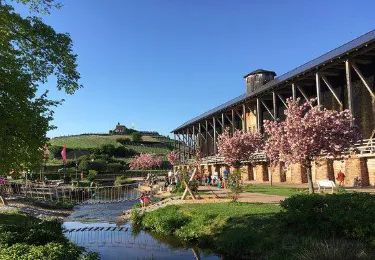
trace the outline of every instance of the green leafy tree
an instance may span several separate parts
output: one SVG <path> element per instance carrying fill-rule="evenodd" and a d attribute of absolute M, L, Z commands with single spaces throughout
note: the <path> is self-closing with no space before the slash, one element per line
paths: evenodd
<path fill-rule="evenodd" d="M 0 123 L 0 175 L 13 170 L 21 170 L 25 168 L 31 168 L 41 164 L 43 157 L 43 146 L 47 141 L 46 132 L 54 128 L 50 123 L 53 118 L 53 108 L 62 102 L 50 100 L 47 96 L 48 90 L 38 96 L 37 92 L 41 84 L 46 83 L 49 76 L 54 76 L 57 81 L 57 88 L 64 91 L 68 94 L 72 94 L 81 87 L 78 82 L 80 76 L 77 70 L 76 56 L 72 51 L 72 42 L 68 34 L 57 33 L 53 28 L 45 24 L 40 17 L 33 16 L 27 17 L 20 16 L 11 5 L 12 1 L 0 1 Z M 16 0 L 13 2 L 28 4 L 32 13 L 37 14 L 48 13 L 51 8 L 59 7 L 58 3 L 53 0 Z"/>
<path fill-rule="evenodd" d="M 132 133 L 132 141 L 135 142 L 141 142 L 142 140 L 142 134 L 139 132 L 136 132 Z"/>

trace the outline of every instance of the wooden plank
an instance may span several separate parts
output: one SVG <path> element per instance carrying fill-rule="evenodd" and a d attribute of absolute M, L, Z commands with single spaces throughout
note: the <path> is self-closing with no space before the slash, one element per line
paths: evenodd
<path fill-rule="evenodd" d="M 373 100 L 374 98 L 375 100 L 375 96 L 374 93 L 373 93 L 371 88 L 366 80 L 364 76 L 361 72 L 357 65 L 353 62 L 351 63 L 353 64 L 351 64 L 353 68 L 356 72 L 363 83 L 369 92 Z"/>
<path fill-rule="evenodd" d="M 296 86 L 297 88 L 301 93 L 307 102 L 309 102 L 310 101 L 308 97 L 304 91 L 298 86 Z M 310 103 L 311 109 L 313 107 Z"/>
<path fill-rule="evenodd" d="M 331 92 L 337 101 L 340 105 L 340 109 L 342 112 L 343 108 L 343 104 L 337 94 L 332 86 L 328 80 L 324 75 L 321 75 L 321 77 L 323 81 Z"/>
<path fill-rule="evenodd" d="M 296 99 L 296 87 L 294 83 L 292 83 L 292 96 L 294 102 Z"/>
<path fill-rule="evenodd" d="M 273 119 L 275 120 L 275 118 L 273 114 L 263 100 L 261 102 L 262 104 L 266 109 Z"/>
<path fill-rule="evenodd" d="M 216 154 L 217 148 L 216 139 L 217 139 L 216 124 L 216 120 L 214 116 L 213 121 L 213 144 L 214 146 L 213 153 Z"/>
<path fill-rule="evenodd" d="M 242 124 L 243 122 L 243 131 L 246 132 L 247 132 L 247 128 L 246 115 L 246 107 L 244 103 L 242 106 L 243 119 Z"/>
<path fill-rule="evenodd" d="M 184 200 L 186 197 L 188 191 L 190 190 L 191 193 L 191 191 L 188 187 L 188 186 L 187 184 L 184 192 L 181 198 L 181 200 Z M 195 167 L 193 171 L 193 172 L 190 178 L 188 183 L 190 183 L 193 179 L 197 169 Z"/>
<path fill-rule="evenodd" d="M 257 119 L 257 130 L 260 134 L 261 130 L 261 124 L 260 119 L 261 121 L 260 117 L 261 113 L 261 107 L 259 98 L 256 99 L 257 105 L 256 115 Z"/>
<path fill-rule="evenodd" d="M 235 129 L 235 114 L 233 109 L 231 110 L 232 118 L 232 133 L 234 133 Z"/>
<path fill-rule="evenodd" d="M 322 100 L 321 99 L 321 93 L 320 78 L 320 73 L 318 72 L 315 73 L 316 79 L 316 88 L 317 98 L 317 102 L 318 106 L 319 106 L 323 105 L 321 103 Z"/>
<path fill-rule="evenodd" d="M 276 100 L 277 101 L 276 97 L 276 93 L 274 90 L 272 94 L 273 94 L 273 117 L 275 121 L 277 118 L 278 111 L 277 110 L 277 104 Z"/>
<path fill-rule="evenodd" d="M 224 113 L 222 113 L 222 132 L 226 131 L 225 130 L 225 122 Z"/>
<path fill-rule="evenodd" d="M 348 95 L 348 108 L 352 116 L 354 116 L 353 113 L 353 101 L 352 88 L 351 77 L 351 73 L 350 69 L 351 67 L 349 59 L 348 58 L 345 62 L 346 76 L 347 87 Z M 351 121 L 351 125 L 355 124 L 354 123 L 352 119 Z"/>
<path fill-rule="evenodd" d="M 282 102 L 285 107 L 288 108 L 286 101 L 280 94 L 277 94 L 277 95 Z"/>

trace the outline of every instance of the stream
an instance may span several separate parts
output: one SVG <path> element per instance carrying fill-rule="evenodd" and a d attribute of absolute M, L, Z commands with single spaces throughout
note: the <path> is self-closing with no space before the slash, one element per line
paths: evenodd
<path fill-rule="evenodd" d="M 202 259 L 213 260 L 220 259 L 219 255 L 209 251 L 194 247 L 187 247 L 175 237 L 162 237 L 142 231 L 133 231 L 130 222 L 125 222 L 119 218 L 123 211 L 130 208 L 137 202 L 130 201 L 126 202 L 104 204 L 80 205 L 75 207 L 73 212 L 66 220 L 63 225 L 64 228 L 71 231 L 65 233 L 66 237 L 79 246 L 83 246 L 89 250 L 100 254 L 102 260 L 131 259 L 147 260 L 172 259 L 179 259 L 183 260 L 194 259 Z"/>

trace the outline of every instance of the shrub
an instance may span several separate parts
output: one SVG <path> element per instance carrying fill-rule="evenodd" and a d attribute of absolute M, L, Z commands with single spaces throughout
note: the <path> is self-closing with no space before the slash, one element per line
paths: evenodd
<path fill-rule="evenodd" d="M 49 145 L 48 150 L 50 153 L 51 155 L 52 153 L 53 158 L 61 158 L 61 154 L 62 148 L 61 146 L 50 146 Z"/>
<path fill-rule="evenodd" d="M 107 144 L 100 146 L 100 150 L 99 148 L 100 154 L 104 154 L 109 156 L 113 156 L 115 154 L 116 148 L 114 145 L 110 144 Z"/>
<path fill-rule="evenodd" d="M 143 227 L 164 235 L 170 235 L 174 233 L 174 231 L 182 227 L 189 219 L 189 218 L 179 213 L 177 206 L 174 205 L 167 207 L 162 210 L 158 210 L 152 211 L 147 214 L 143 217 L 142 222 Z"/>
<path fill-rule="evenodd" d="M 126 158 L 134 156 L 138 154 L 135 150 L 131 149 L 127 149 L 127 148 L 123 146 L 120 146 L 116 148 L 114 152 L 114 156 L 117 157 L 126 157 Z"/>
<path fill-rule="evenodd" d="M 135 181 L 127 178 L 124 176 L 117 176 L 115 181 L 114 184 L 116 186 L 120 186 L 122 185 L 135 183 Z"/>
<path fill-rule="evenodd" d="M 322 195 L 318 194 L 304 195 L 295 195 L 281 202 L 281 205 L 285 210 L 278 215 L 281 227 L 285 231 L 290 231 L 294 233 L 298 233 L 302 235 L 307 234 L 319 237 L 323 236 L 332 237 L 344 237 L 352 239 L 359 239 L 363 241 L 371 241 L 375 240 L 375 196 L 367 193 L 345 193 L 341 194 L 330 194 Z"/>
<path fill-rule="evenodd" d="M 123 145 L 128 144 L 131 142 L 130 138 L 117 138 L 116 141 Z"/>
<path fill-rule="evenodd" d="M 106 168 L 106 172 L 113 173 L 118 173 L 122 171 L 124 167 L 123 166 L 122 164 L 118 163 L 110 163 L 108 164 L 107 164 Z"/>
<path fill-rule="evenodd" d="M 132 132 L 132 141 L 135 142 L 141 142 L 142 140 L 142 134 L 138 132 L 134 132 L 133 134 Z"/>
<path fill-rule="evenodd" d="M 89 170 L 88 177 L 87 177 L 90 182 L 94 181 L 97 174 L 97 171 L 95 170 Z"/>
<path fill-rule="evenodd" d="M 360 259 L 367 260 L 374 259 L 375 251 L 367 245 L 364 244 L 357 241 L 337 239 L 323 240 L 317 240 L 309 238 L 306 238 L 302 240 L 300 248 L 295 255 L 297 259 L 304 260 L 327 259 L 334 259 L 347 260 Z"/>

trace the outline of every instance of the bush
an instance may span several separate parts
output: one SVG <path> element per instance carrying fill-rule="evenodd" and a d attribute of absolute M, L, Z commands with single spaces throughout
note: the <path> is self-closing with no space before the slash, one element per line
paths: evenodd
<path fill-rule="evenodd" d="M 90 182 L 94 181 L 97 174 L 97 171 L 93 170 L 89 170 L 88 177 L 87 177 Z"/>
<path fill-rule="evenodd" d="M 106 172 L 113 173 L 118 173 L 122 171 L 124 167 L 122 164 L 118 163 L 111 163 L 107 164 L 106 168 Z"/>
<path fill-rule="evenodd" d="M 356 241 L 338 239 L 322 240 L 317 240 L 309 238 L 302 239 L 301 247 L 295 255 L 297 259 L 304 260 L 327 259 L 334 259 L 347 260 L 360 259 L 367 260 L 374 259 L 375 251 L 367 245 Z"/>
<path fill-rule="evenodd" d="M 123 145 L 128 144 L 131 142 L 130 138 L 117 138 L 116 141 Z"/>
<path fill-rule="evenodd" d="M 135 150 L 131 149 L 127 149 L 127 148 L 123 146 L 120 146 L 116 148 L 114 152 L 114 156 L 117 157 L 123 157 L 127 158 L 132 157 L 138 154 Z"/>
<path fill-rule="evenodd" d="M 52 153 L 53 158 L 61 158 L 61 152 L 63 148 L 60 146 L 50 146 L 49 145 L 48 150 L 50 153 L 51 155 Z"/>
<path fill-rule="evenodd" d="M 174 231 L 182 227 L 189 219 L 189 218 L 179 213 L 178 206 L 172 205 L 170 206 L 163 209 L 165 210 L 156 210 L 149 213 L 144 216 L 142 220 L 142 224 L 145 229 L 148 229 L 164 235 L 170 235 L 174 233 Z"/>
<path fill-rule="evenodd" d="M 114 183 L 115 186 L 120 186 L 122 185 L 135 183 L 135 181 L 127 178 L 124 176 L 119 176 L 117 177 L 116 178 L 116 179 Z"/>
<path fill-rule="evenodd" d="M 328 237 L 343 237 L 351 239 L 359 239 L 366 242 L 375 241 L 375 196 L 367 193 L 344 193 L 342 194 L 330 194 L 322 195 L 318 194 L 304 195 L 295 195 L 285 200 L 280 204 L 285 210 L 278 215 L 282 230 L 303 235 L 311 235 L 319 237 L 325 236 Z"/>
<path fill-rule="evenodd" d="M 142 140 L 142 134 L 138 132 L 134 132 L 133 134 L 132 132 L 132 141 L 135 142 L 141 142 Z"/>

